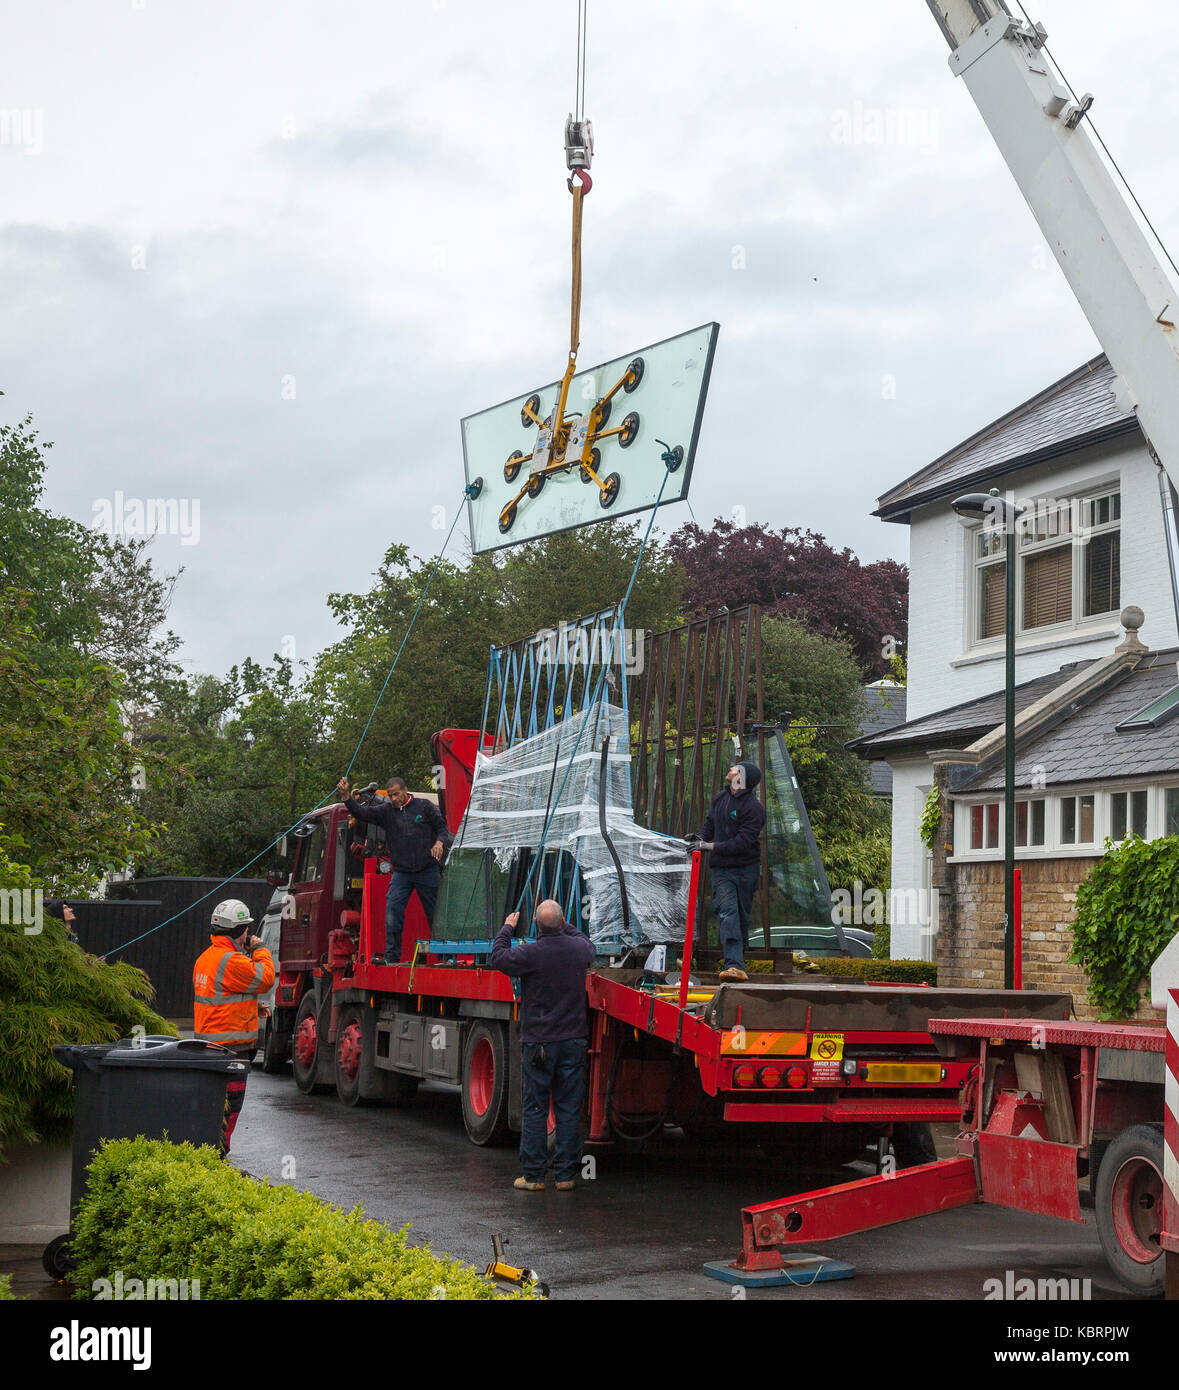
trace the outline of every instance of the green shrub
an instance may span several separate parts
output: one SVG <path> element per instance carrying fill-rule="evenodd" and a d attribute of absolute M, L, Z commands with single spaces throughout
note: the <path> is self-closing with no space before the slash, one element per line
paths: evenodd
<path fill-rule="evenodd" d="M 12 1291 L 11 1284 L 12 1275 L 0 1275 L 0 1301 L 17 1301 L 17 1295 Z"/>
<path fill-rule="evenodd" d="M 818 960 L 820 972 L 827 975 L 859 981 L 881 981 L 895 983 L 937 985 L 937 966 L 935 962 L 911 960 L 884 960 L 868 958 L 833 958 Z"/>
<path fill-rule="evenodd" d="M 73 1246 L 78 1297 L 90 1297 L 96 1280 L 122 1278 L 199 1280 L 201 1300 L 283 1299 L 370 1300 L 491 1299 L 498 1291 L 470 1266 L 407 1244 L 407 1227 L 397 1232 L 364 1217 L 359 1206 L 349 1213 L 302 1190 L 247 1179 L 222 1160 L 215 1149 L 140 1139 L 105 1142 L 90 1166 L 88 1189 L 76 1219 Z"/>
<path fill-rule="evenodd" d="M 155 991 L 145 973 L 124 963 L 105 964 L 69 941 L 62 921 L 46 916 L 38 933 L 26 935 L 20 923 L 0 924 L 0 1143 L 15 1140 L 54 1142 L 68 1140 L 72 1130 L 73 1088 L 71 1072 L 54 1058 L 50 1049 L 56 1044 L 93 1044 L 115 1041 L 140 1029 L 149 1034 L 175 1034 L 175 1029 L 146 1005 Z"/>
<path fill-rule="evenodd" d="M 1089 1000 L 1103 1019 L 1131 1019 L 1138 1009 L 1140 984 L 1158 955 L 1175 934 L 1179 923 L 1174 887 L 1179 877 L 1179 837 L 1169 836 L 1146 842 L 1133 835 L 1119 843 L 1105 841 L 1105 851 L 1078 888 L 1070 960 L 1082 966 L 1089 978 Z"/>

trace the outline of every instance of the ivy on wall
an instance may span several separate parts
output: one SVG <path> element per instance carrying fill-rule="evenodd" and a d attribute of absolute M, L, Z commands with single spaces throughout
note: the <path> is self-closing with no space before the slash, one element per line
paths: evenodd
<path fill-rule="evenodd" d="M 942 816 L 939 789 L 936 784 L 930 787 L 925 800 L 919 824 L 920 835 L 923 845 L 932 850 L 935 836 L 940 825 Z"/>
<path fill-rule="evenodd" d="M 1139 987 L 1156 958 L 1179 929 L 1179 905 L 1173 888 L 1179 880 L 1179 835 L 1147 841 L 1131 836 L 1118 844 L 1107 840 L 1104 853 L 1078 888 L 1070 961 L 1082 966 L 1089 978 L 1089 999 L 1103 1020 L 1132 1018 L 1139 1005 Z"/>

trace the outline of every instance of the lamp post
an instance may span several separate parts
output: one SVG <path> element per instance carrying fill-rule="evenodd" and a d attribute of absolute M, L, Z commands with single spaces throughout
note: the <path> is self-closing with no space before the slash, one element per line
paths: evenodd
<path fill-rule="evenodd" d="M 1003 499 L 996 488 L 987 493 L 967 494 L 953 501 L 953 510 L 963 519 L 1003 525 L 1005 536 L 1004 561 L 1005 603 L 1005 727 L 1004 832 L 1004 987 L 1010 991 L 1014 986 L 1015 740 L 1015 600 L 1016 522 L 1025 510 Z"/>

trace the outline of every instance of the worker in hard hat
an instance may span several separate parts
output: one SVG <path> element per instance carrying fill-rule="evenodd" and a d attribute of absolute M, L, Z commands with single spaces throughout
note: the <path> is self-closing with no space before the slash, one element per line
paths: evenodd
<path fill-rule="evenodd" d="M 726 775 L 726 789 L 713 800 L 699 834 L 688 838 L 689 843 L 711 851 L 710 866 L 714 907 L 718 923 L 718 938 L 723 954 L 721 980 L 746 980 L 744 953 L 748 946 L 752 904 L 761 869 L 761 837 L 766 821 L 765 810 L 754 791 L 761 781 L 761 770 L 753 762 L 734 762 Z"/>
<path fill-rule="evenodd" d="M 266 994 L 275 982 L 275 963 L 260 939 L 248 930 L 255 923 L 247 906 L 239 900 L 229 899 L 216 904 L 211 917 L 211 943 L 194 965 L 194 1038 L 232 1049 L 248 1065 L 240 1080 L 230 1080 L 227 1091 L 223 1146 L 226 1153 L 244 1101 L 246 1081 L 258 1045 L 258 996 Z"/>

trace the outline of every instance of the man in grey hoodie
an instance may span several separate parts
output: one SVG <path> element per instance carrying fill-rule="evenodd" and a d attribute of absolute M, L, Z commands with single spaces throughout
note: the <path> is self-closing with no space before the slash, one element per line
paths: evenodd
<path fill-rule="evenodd" d="M 711 852 L 711 871 L 714 905 L 718 920 L 718 936 L 724 955 L 720 977 L 729 980 L 745 980 L 744 953 L 748 946 L 750 916 L 761 867 L 761 836 L 766 820 L 765 810 L 754 792 L 761 780 L 761 770 L 752 762 L 733 763 L 726 776 L 727 789 L 714 798 L 698 837 L 690 837 Z"/>

